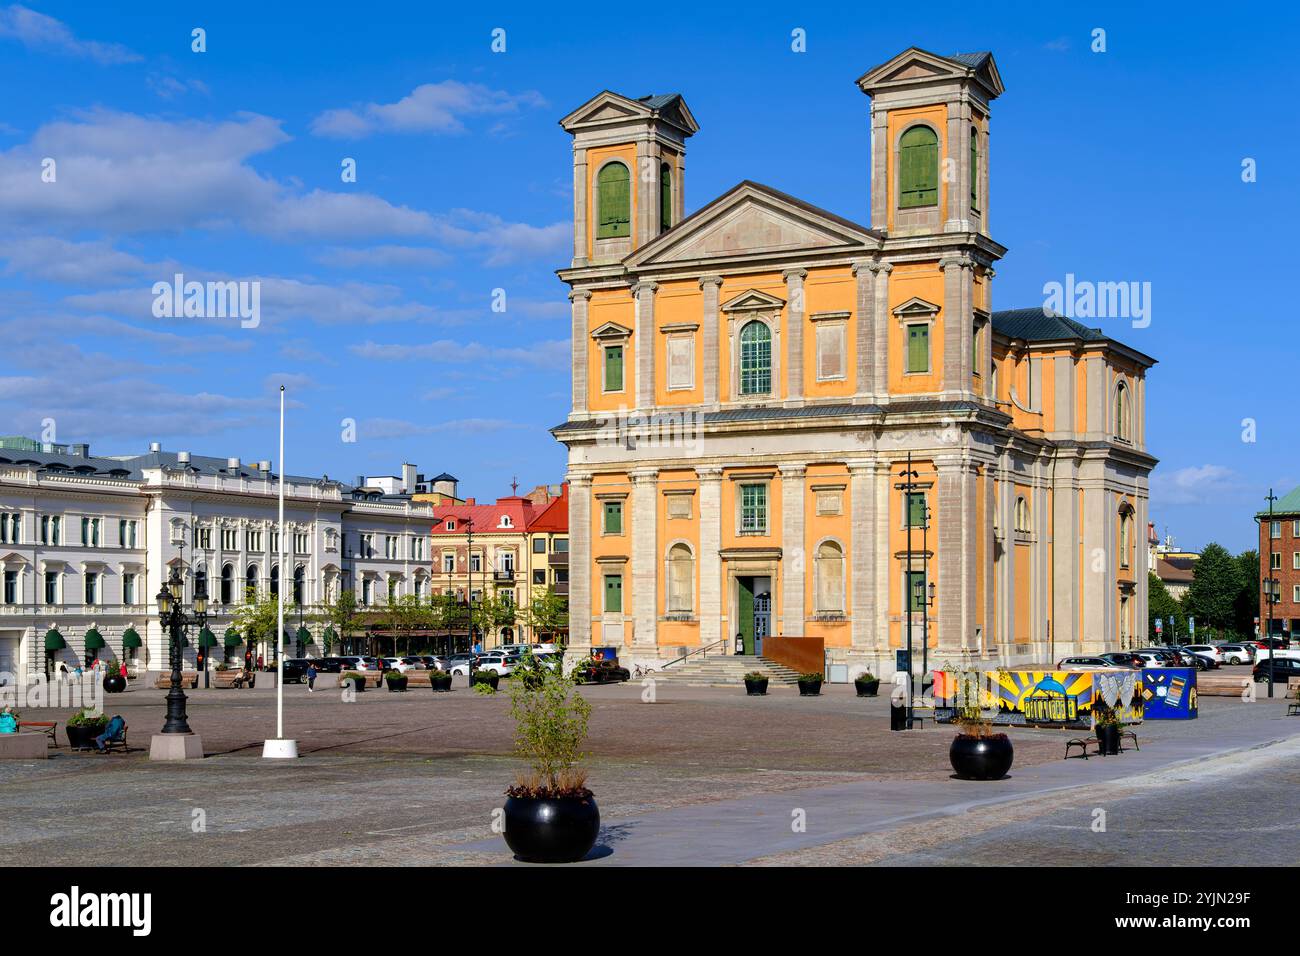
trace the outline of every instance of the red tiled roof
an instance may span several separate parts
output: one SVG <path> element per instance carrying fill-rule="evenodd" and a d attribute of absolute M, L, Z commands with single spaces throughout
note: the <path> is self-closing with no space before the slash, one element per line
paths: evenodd
<path fill-rule="evenodd" d="M 566 481 L 561 487 L 561 492 L 560 496 L 551 500 L 539 513 L 528 526 L 529 532 L 557 532 L 568 533 L 568 485 Z"/>
<path fill-rule="evenodd" d="M 449 504 L 434 506 L 435 523 L 430 532 L 435 536 L 463 536 L 466 532 L 465 522 L 472 519 L 474 533 L 487 533 L 500 530 L 507 530 L 523 533 L 533 519 L 542 509 L 527 499 L 519 496 L 511 496 L 499 499 L 493 504 Z M 501 519 L 504 514 L 510 517 L 511 527 L 506 529 L 501 528 Z M 449 531 L 446 525 L 449 518 L 455 519 L 455 528 Z"/>

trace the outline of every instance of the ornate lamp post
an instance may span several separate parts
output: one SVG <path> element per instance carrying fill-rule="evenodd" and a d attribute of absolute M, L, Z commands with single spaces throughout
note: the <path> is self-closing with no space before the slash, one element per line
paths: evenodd
<path fill-rule="evenodd" d="M 189 612 L 183 605 L 184 582 L 177 567 L 173 567 L 170 576 L 160 589 L 156 597 L 160 623 L 169 636 L 171 672 L 171 687 L 167 695 L 167 714 L 162 734 L 191 734 L 186 712 L 186 696 L 182 689 L 182 642 L 186 628 L 191 625 L 202 627 L 207 619 L 207 597 L 205 576 L 196 577 L 192 608 Z"/>

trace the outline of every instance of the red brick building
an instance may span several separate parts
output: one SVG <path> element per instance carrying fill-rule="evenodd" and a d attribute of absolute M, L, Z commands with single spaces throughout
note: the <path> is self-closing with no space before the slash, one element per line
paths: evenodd
<path fill-rule="evenodd" d="M 1296 488 L 1275 502 L 1271 514 L 1267 510 L 1256 515 L 1259 525 L 1259 552 L 1261 561 L 1260 602 L 1260 633 L 1270 633 L 1270 611 L 1267 590 L 1263 582 L 1270 580 L 1276 582 L 1273 589 L 1276 601 L 1272 609 L 1271 633 L 1291 635 L 1300 633 L 1300 488 Z"/>

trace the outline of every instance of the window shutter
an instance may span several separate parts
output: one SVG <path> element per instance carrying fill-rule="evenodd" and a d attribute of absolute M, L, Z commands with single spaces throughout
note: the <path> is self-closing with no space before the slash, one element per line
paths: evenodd
<path fill-rule="evenodd" d="M 614 346 L 605 348 L 605 391 L 623 391 L 623 350 L 621 346 Z"/>
<path fill-rule="evenodd" d="M 672 227 L 672 174 L 671 167 L 667 164 L 662 164 L 660 170 L 660 231 L 665 231 Z"/>
<path fill-rule="evenodd" d="M 899 205 L 904 208 L 936 205 L 938 194 L 938 136 L 927 127 L 917 126 L 906 131 L 900 141 L 900 190 Z"/>
<path fill-rule="evenodd" d="M 630 175 L 627 167 L 620 163 L 615 162 L 606 165 L 599 171 L 597 191 L 599 216 L 597 238 L 627 237 L 630 233 Z"/>
<path fill-rule="evenodd" d="M 908 372 L 925 372 L 929 370 L 928 326 L 922 325 L 909 325 L 908 330 Z"/>

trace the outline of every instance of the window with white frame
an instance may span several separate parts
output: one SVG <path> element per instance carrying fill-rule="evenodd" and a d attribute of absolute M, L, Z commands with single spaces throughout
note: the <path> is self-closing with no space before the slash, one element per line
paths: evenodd
<path fill-rule="evenodd" d="M 359 537 L 359 556 L 365 558 L 369 558 L 374 556 L 374 537 L 373 533 L 362 533 Z"/>
<path fill-rule="evenodd" d="M 246 550 L 253 553 L 263 553 L 263 537 L 261 531 L 251 529 L 246 531 Z"/>
<path fill-rule="evenodd" d="M 58 571 L 45 571 L 43 577 L 43 591 L 44 603 L 48 605 L 56 605 L 60 603 L 60 580 L 61 576 Z"/>
<path fill-rule="evenodd" d="M 125 549 L 134 549 L 138 547 L 138 521 L 127 519 L 119 519 L 119 546 Z"/>
<path fill-rule="evenodd" d="M 469 558 L 470 571 L 474 573 L 482 572 L 482 557 L 481 553 L 472 553 Z"/>
<path fill-rule="evenodd" d="M 97 547 L 101 544 L 100 537 L 100 531 L 101 519 L 97 518 L 83 517 L 81 520 L 81 545 L 91 547 Z"/>
<path fill-rule="evenodd" d="M 455 569 L 455 554 L 452 552 L 444 552 L 442 555 L 442 569 L 444 573 L 454 573 Z"/>
<path fill-rule="evenodd" d="M 99 574 L 96 572 L 85 572 L 84 577 L 84 595 L 85 599 L 84 603 L 89 606 L 93 606 L 99 604 Z"/>
<path fill-rule="evenodd" d="M 21 515 L 16 512 L 5 512 L 0 514 L 0 543 L 16 544 L 21 543 Z"/>
<path fill-rule="evenodd" d="M 395 559 L 399 557 L 398 537 L 394 535 L 386 535 L 384 541 L 384 550 L 385 558 L 390 559 Z"/>
<path fill-rule="evenodd" d="M 740 509 L 739 534 L 761 535 L 768 533 L 768 485 L 764 483 L 744 483 L 739 486 Z"/>
<path fill-rule="evenodd" d="M 310 535 L 306 532 L 295 532 L 293 535 L 293 545 L 295 554 L 308 554 L 310 551 Z"/>
<path fill-rule="evenodd" d="M 133 573 L 124 573 L 122 577 L 122 588 L 123 590 L 122 603 L 129 606 L 137 604 L 136 584 L 137 580 L 137 575 Z"/>
<path fill-rule="evenodd" d="M 212 544 L 211 528 L 206 527 L 200 527 L 196 525 L 193 530 L 192 535 L 193 547 L 199 549 L 211 550 Z"/>
<path fill-rule="evenodd" d="M 425 546 L 426 540 L 423 536 L 417 535 L 412 535 L 410 543 L 411 549 L 411 560 L 416 561 L 421 561 L 425 560 Z"/>
<path fill-rule="evenodd" d="M 223 551 L 232 552 L 238 550 L 238 540 L 237 529 L 233 528 L 222 528 L 220 536 L 221 547 Z"/>
<path fill-rule="evenodd" d="M 42 515 L 40 521 L 40 543 L 46 545 L 62 545 L 62 527 L 61 516 L 55 515 Z"/>

